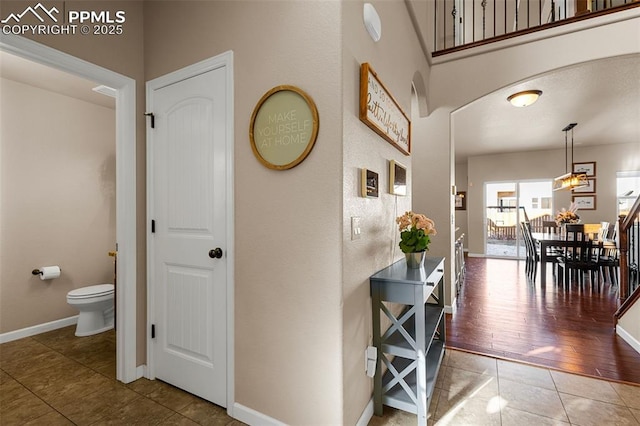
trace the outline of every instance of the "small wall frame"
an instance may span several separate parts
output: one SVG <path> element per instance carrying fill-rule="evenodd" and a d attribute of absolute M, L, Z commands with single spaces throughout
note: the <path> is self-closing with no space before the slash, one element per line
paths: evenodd
<path fill-rule="evenodd" d="M 399 163 L 394 160 L 389 160 L 389 193 L 394 195 L 405 196 L 407 195 L 407 171 L 406 167 Z"/>
<path fill-rule="evenodd" d="M 379 195 L 379 178 L 378 173 L 372 171 L 365 168 L 361 169 L 361 196 L 369 198 L 377 198 Z"/>
<path fill-rule="evenodd" d="M 576 188 L 571 191 L 575 194 L 578 193 L 582 194 L 583 193 L 596 193 L 596 178 L 587 178 L 588 185 L 584 187 L 580 188 Z"/>
<path fill-rule="evenodd" d="M 580 210 L 596 210 L 596 195 L 572 195 L 572 200 L 578 208 Z"/>
<path fill-rule="evenodd" d="M 466 210 L 466 191 L 457 191 L 455 197 L 455 210 L 463 211 Z"/>
<path fill-rule="evenodd" d="M 576 173 L 585 173 L 587 177 L 595 177 L 596 175 L 596 162 L 582 162 L 578 163 L 574 162 L 573 165 L 573 172 Z"/>

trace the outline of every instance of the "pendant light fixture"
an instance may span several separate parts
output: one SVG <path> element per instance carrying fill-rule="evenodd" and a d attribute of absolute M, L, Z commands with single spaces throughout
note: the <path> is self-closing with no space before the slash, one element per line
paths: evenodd
<path fill-rule="evenodd" d="M 573 168 L 574 141 L 573 136 L 573 129 L 578 123 L 571 123 L 561 130 L 565 133 L 565 174 L 554 178 L 553 185 L 553 191 L 563 190 L 565 189 L 570 190 L 588 186 L 588 181 L 585 173 L 574 173 L 573 171 L 569 172 L 568 165 L 568 132 L 571 131 L 571 164 Z"/>

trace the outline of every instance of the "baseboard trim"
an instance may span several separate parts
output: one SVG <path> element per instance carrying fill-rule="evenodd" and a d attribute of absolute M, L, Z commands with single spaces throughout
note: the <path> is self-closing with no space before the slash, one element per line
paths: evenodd
<path fill-rule="evenodd" d="M 369 401 L 362 414 L 358 420 L 356 424 L 356 426 L 367 426 L 372 418 L 374 413 L 374 402 L 372 397 Z"/>
<path fill-rule="evenodd" d="M 483 258 L 487 256 L 483 253 L 472 253 L 468 252 L 467 256 L 470 257 L 476 257 Z"/>
<path fill-rule="evenodd" d="M 146 364 L 142 364 L 144 365 L 137 366 L 136 369 L 136 375 L 134 380 L 136 380 L 144 377 L 147 378 L 147 368 Z"/>
<path fill-rule="evenodd" d="M 272 418 L 264 414 L 235 402 L 233 406 L 233 410 L 232 417 L 240 421 L 249 425 L 274 426 L 285 426 L 286 424 L 282 422 Z"/>
<path fill-rule="evenodd" d="M 17 330 L 1 334 L 0 335 L 0 344 L 5 343 L 27 337 L 62 328 L 72 325 L 77 324 L 78 315 L 66 318 L 41 324 Z"/>
<path fill-rule="evenodd" d="M 455 314 L 457 310 L 457 298 L 458 297 L 454 298 L 452 305 L 445 305 L 444 310 L 445 313 L 455 315 Z"/>
<path fill-rule="evenodd" d="M 639 341 L 618 324 L 617 326 L 616 324 L 616 334 L 619 336 L 633 348 L 636 352 L 640 353 L 640 341 Z"/>

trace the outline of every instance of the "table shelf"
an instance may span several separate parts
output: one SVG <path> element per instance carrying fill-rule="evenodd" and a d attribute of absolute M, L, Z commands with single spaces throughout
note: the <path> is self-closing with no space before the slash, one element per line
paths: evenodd
<path fill-rule="evenodd" d="M 397 330 L 386 339 L 381 342 L 383 352 L 396 356 L 413 359 L 417 358 L 417 350 L 411 342 L 407 340 L 400 330 Z M 438 326 L 442 321 L 444 313 L 444 309 L 437 305 L 425 304 L 425 343 L 426 347 L 422 348 L 425 352 L 429 352 L 429 347 L 432 341 L 437 337 L 438 331 Z M 404 329 L 411 337 L 415 343 L 415 313 L 409 317 L 405 323 Z M 402 316 L 408 309 L 404 310 Z"/>
<path fill-rule="evenodd" d="M 435 341 L 431 346 L 426 358 L 426 393 L 432 396 L 444 353 L 444 341 Z M 411 397 L 400 384 L 397 384 L 385 392 L 382 398 L 382 404 L 415 414 L 417 414 L 417 406 Z M 417 395 L 417 375 L 415 369 L 408 374 L 405 381 L 411 390 L 412 395 Z M 395 368 L 402 371 L 411 364 L 413 360 L 401 357 L 396 357 L 392 362 Z M 382 380 L 383 389 L 394 378 L 390 371 L 387 371 Z"/>

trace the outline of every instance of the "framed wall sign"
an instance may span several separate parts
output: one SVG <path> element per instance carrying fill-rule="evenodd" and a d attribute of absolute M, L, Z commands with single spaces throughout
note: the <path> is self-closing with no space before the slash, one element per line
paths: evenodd
<path fill-rule="evenodd" d="M 466 191 L 457 191 L 455 197 L 455 210 L 466 210 Z"/>
<path fill-rule="evenodd" d="M 578 208 L 580 210 L 596 210 L 596 195 L 573 195 L 572 200 Z"/>
<path fill-rule="evenodd" d="M 379 194 L 379 180 L 378 173 L 372 171 L 365 168 L 361 170 L 361 197 L 370 197 L 377 198 Z"/>
<path fill-rule="evenodd" d="M 319 118 L 316 106 L 312 99 L 303 91 L 296 87 L 288 85 L 282 85 L 269 90 L 259 101 L 252 113 L 249 132 L 251 147 L 256 157 L 262 164 L 271 169 L 282 170 L 293 168 L 302 162 L 312 150 L 318 134 Z"/>
<path fill-rule="evenodd" d="M 394 160 L 390 160 L 389 165 L 389 190 L 390 194 L 396 195 L 407 196 L 407 172 L 406 167 L 398 163 Z"/>
<path fill-rule="evenodd" d="M 573 172 L 576 173 L 585 173 L 587 177 L 595 177 L 596 175 L 596 162 L 582 162 L 580 163 L 573 163 Z"/>
<path fill-rule="evenodd" d="M 596 191 L 596 178 L 587 178 L 588 185 L 585 187 L 577 188 L 572 190 L 573 193 L 595 193 Z"/>
<path fill-rule="evenodd" d="M 360 87 L 360 101 L 359 116 L 360 120 L 406 155 L 410 155 L 411 148 L 410 137 L 411 124 L 409 119 L 375 73 L 368 63 L 361 64 Z"/>

